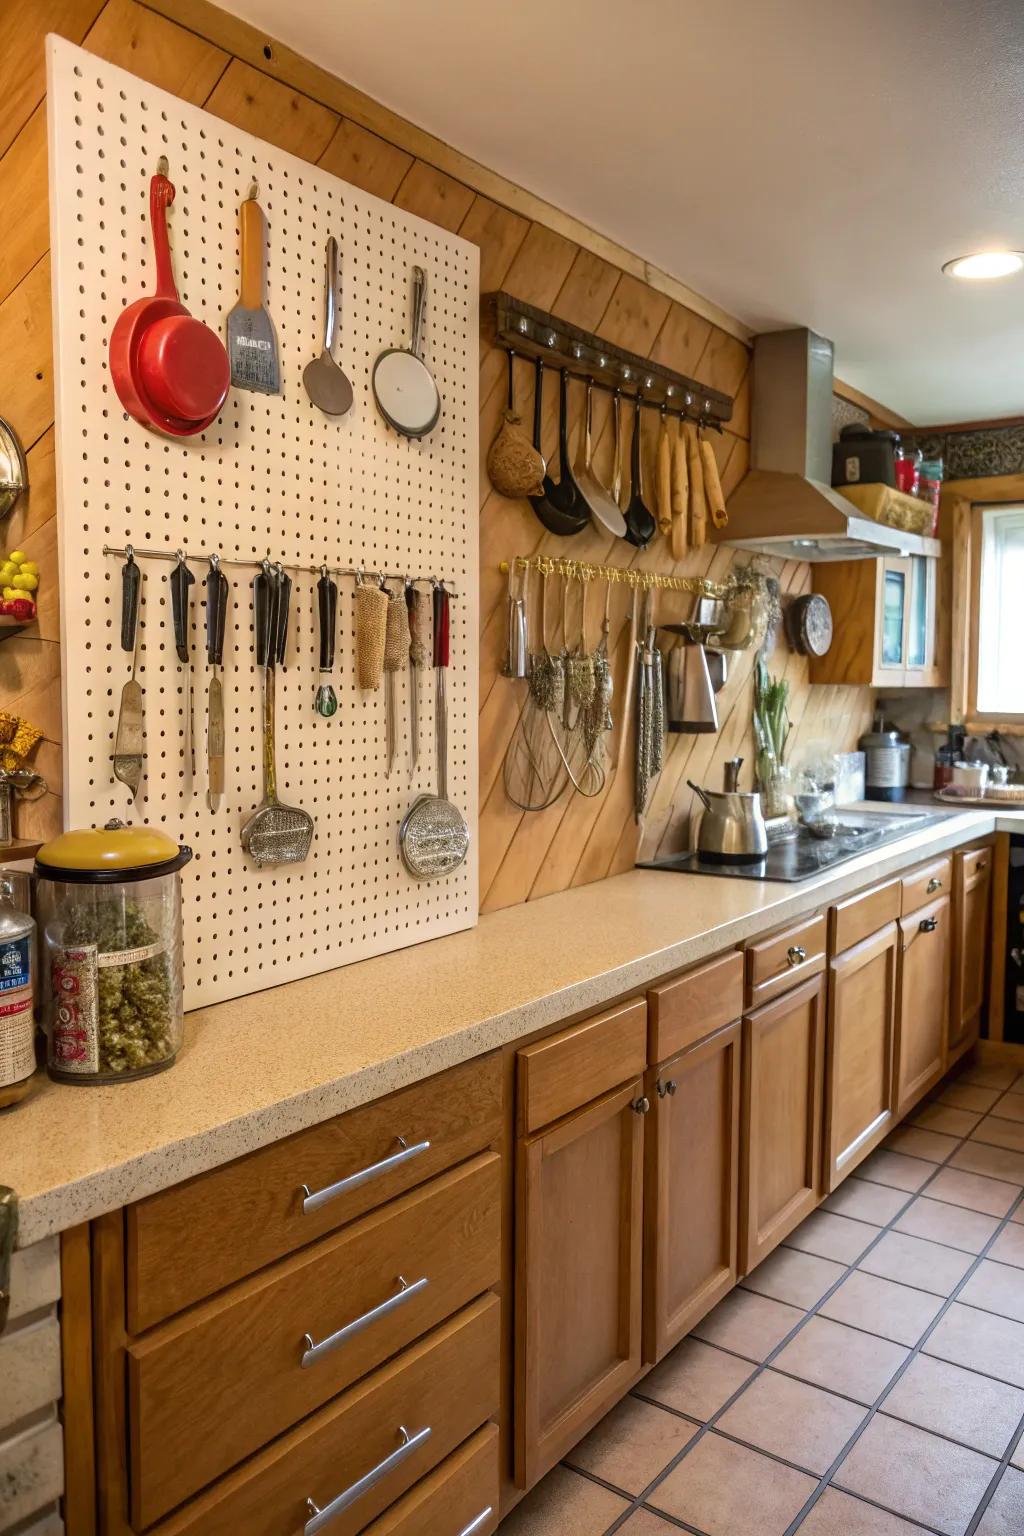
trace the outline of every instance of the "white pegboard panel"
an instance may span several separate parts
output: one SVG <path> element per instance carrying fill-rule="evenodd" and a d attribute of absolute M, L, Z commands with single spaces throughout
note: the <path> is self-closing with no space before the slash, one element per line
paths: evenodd
<path fill-rule="evenodd" d="M 195 859 L 183 874 L 187 1008 L 209 1004 L 471 926 L 477 921 L 478 255 L 476 247 L 285 153 L 59 39 L 48 39 L 48 97 L 65 741 L 65 822 L 72 826 L 100 824 L 112 814 L 162 827 L 194 848 Z M 226 796 L 216 815 L 206 809 L 203 563 L 194 562 L 192 645 L 197 725 L 197 773 L 192 784 L 182 748 L 187 686 L 174 650 L 166 563 L 144 559 L 138 673 L 145 697 L 147 765 L 136 805 L 111 774 L 112 735 L 127 664 L 119 645 L 120 559 L 102 556 L 102 546 L 127 544 L 244 558 L 263 553 L 305 567 L 319 562 L 442 577 L 454 587 L 449 703 L 449 794 L 470 822 L 471 853 L 461 871 L 421 885 L 406 875 L 397 847 L 398 824 L 416 794 L 434 788 L 433 672 L 420 675 L 421 753 L 415 781 L 408 773 L 408 676 L 399 672 L 400 762 L 389 780 L 384 773 L 384 693 L 360 694 L 354 680 L 352 580 L 338 577 L 337 714 L 327 721 L 313 712 L 318 662 L 315 575 L 296 576 L 287 666 L 276 679 L 279 795 L 313 815 L 317 832 L 306 864 L 258 872 L 240 848 L 240 824 L 262 799 L 258 677 L 252 654 L 250 572 L 227 567 L 232 589 L 225 648 Z M 239 288 L 238 207 L 255 177 L 268 222 L 268 304 L 279 338 L 283 393 L 275 398 L 233 390 L 217 423 L 195 439 L 166 439 L 125 416 L 112 385 L 106 356 L 110 331 L 122 306 L 155 287 L 148 212 L 149 181 L 162 154 L 177 192 L 168 223 L 181 302 L 221 334 Z M 371 365 L 382 348 L 408 342 L 412 265 L 426 268 L 428 291 L 423 351 L 444 399 L 440 424 L 422 443 L 399 438 L 376 414 L 370 383 Z M 346 418 L 327 419 L 307 401 L 301 369 L 321 348 L 325 241 L 332 233 L 339 241 L 341 270 L 338 358 L 355 387 L 355 404 Z"/>

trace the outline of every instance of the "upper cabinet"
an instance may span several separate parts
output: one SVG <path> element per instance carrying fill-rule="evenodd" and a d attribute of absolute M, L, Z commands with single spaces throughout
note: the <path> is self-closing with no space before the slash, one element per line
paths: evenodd
<path fill-rule="evenodd" d="M 834 642 L 824 658 L 810 657 L 809 675 L 811 683 L 867 685 L 877 687 L 937 687 L 947 682 L 945 661 L 937 641 L 937 592 L 940 562 L 927 556 L 890 554 L 876 560 L 842 561 L 814 567 L 814 589 L 828 599 L 834 616 Z"/>

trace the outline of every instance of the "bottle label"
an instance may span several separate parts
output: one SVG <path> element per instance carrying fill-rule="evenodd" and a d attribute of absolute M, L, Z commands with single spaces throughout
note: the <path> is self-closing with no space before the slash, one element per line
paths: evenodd
<path fill-rule="evenodd" d="M 32 948 L 30 935 L 26 935 L 22 938 L 0 941 L 0 994 L 31 986 L 31 964 Z"/>
<path fill-rule="evenodd" d="M 139 964 L 164 952 L 164 945 L 160 942 L 156 942 L 124 951 L 110 951 L 97 954 L 97 965 L 101 968 Z"/>
<path fill-rule="evenodd" d="M 6 1086 L 23 1081 L 35 1071 L 33 996 L 31 969 L 32 945 L 30 935 L 0 943 L 0 1086 Z"/>
<path fill-rule="evenodd" d="M 62 1071 L 95 1074 L 99 1068 L 97 948 L 94 944 L 61 949 L 53 964 L 53 988 L 54 1006 L 50 1045 L 52 1066 Z"/>

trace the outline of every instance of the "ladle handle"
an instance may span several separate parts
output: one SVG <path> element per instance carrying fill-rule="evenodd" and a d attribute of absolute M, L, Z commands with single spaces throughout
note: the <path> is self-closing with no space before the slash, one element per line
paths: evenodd
<path fill-rule="evenodd" d="M 419 358 L 421 345 L 426 299 L 426 275 L 422 266 L 413 266 L 413 277 L 412 330 L 410 351 Z"/>
<path fill-rule="evenodd" d="M 543 377 L 544 365 L 542 359 L 538 356 L 536 363 L 533 428 L 533 446 L 540 453 L 541 443 L 543 400 Z"/>
<path fill-rule="evenodd" d="M 697 794 L 707 811 L 711 811 L 711 806 L 709 798 L 703 788 L 692 781 L 688 779 L 687 784 L 693 792 Z"/>
<path fill-rule="evenodd" d="M 336 323 L 336 297 L 338 278 L 338 246 L 335 237 L 330 236 L 327 241 L 326 249 L 324 350 L 330 357 L 333 348 Z"/>

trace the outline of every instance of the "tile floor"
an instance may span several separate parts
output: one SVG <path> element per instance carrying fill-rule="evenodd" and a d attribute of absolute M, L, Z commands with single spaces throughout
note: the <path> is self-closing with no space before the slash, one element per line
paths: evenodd
<path fill-rule="evenodd" d="M 1004 1067 L 968 1068 L 918 1111 L 604 1419 L 502 1524 L 500 1536 L 671 1536 L 792 1536 L 1024 1536 L 1024 1077 Z"/>

